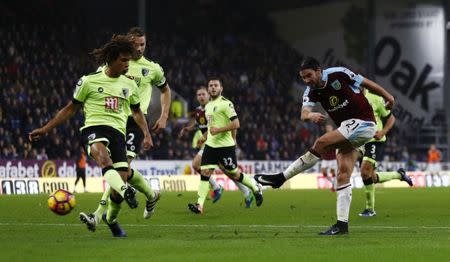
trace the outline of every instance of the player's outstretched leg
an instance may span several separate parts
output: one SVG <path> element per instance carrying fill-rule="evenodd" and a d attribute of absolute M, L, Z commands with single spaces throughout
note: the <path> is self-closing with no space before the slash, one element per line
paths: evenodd
<path fill-rule="evenodd" d="M 384 182 L 396 179 L 407 182 L 409 186 L 413 186 L 413 182 L 410 177 L 406 174 L 406 171 L 402 168 L 401 168 L 396 171 L 388 172 L 377 172 L 377 175 L 378 179 L 377 183 L 384 183 Z"/>
<path fill-rule="evenodd" d="M 316 163 L 320 160 L 320 155 L 316 152 L 311 149 L 303 155 L 292 163 L 286 170 L 281 173 L 275 174 L 256 174 L 254 178 L 259 184 L 273 187 L 274 188 L 278 188 L 282 186 L 285 181 L 293 177 L 301 172 L 306 170 L 312 167 Z"/>
<path fill-rule="evenodd" d="M 273 174 L 255 174 L 254 179 L 260 184 L 266 186 L 270 186 L 274 188 L 278 188 L 282 186 L 286 180 L 286 179 L 282 171 L 281 173 Z"/>
<path fill-rule="evenodd" d="M 400 168 L 396 171 L 401 175 L 400 181 L 404 181 L 411 187 L 413 186 L 413 182 L 411 178 L 407 175 L 405 170 L 402 168 Z"/>

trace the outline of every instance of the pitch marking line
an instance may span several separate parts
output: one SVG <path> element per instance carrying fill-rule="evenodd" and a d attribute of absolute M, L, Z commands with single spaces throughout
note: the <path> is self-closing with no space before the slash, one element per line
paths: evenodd
<path fill-rule="evenodd" d="M 204 224 L 144 224 L 123 224 L 123 226 L 132 227 L 171 227 L 190 228 L 194 227 L 199 228 L 234 228 L 238 227 L 245 228 L 273 228 L 277 229 L 284 228 L 322 228 L 330 226 L 328 225 L 262 225 L 264 224 L 259 225 L 255 224 L 247 225 L 240 224 L 236 225 L 228 224 L 212 224 L 208 225 Z M 393 226 L 376 225 L 372 226 L 351 226 L 351 228 L 379 229 L 434 229 L 438 230 L 439 229 L 450 230 L 450 226 Z M 81 223 L 1 223 L 0 221 L 0 226 L 78 226 L 85 226 Z"/>

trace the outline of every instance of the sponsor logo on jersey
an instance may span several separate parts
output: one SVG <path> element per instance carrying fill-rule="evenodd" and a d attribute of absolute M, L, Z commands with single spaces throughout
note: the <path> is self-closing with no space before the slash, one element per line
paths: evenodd
<path fill-rule="evenodd" d="M 93 133 L 89 135 L 88 138 L 90 140 L 94 140 L 96 138 L 96 134 L 94 133 Z"/>
<path fill-rule="evenodd" d="M 331 85 L 335 90 L 339 90 L 341 89 L 341 85 L 339 81 L 337 80 L 335 80 Z"/>
<path fill-rule="evenodd" d="M 327 111 L 329 112 L 333 112 L 339 109 L 343 108 L 349 104 L 349 102 L 350 101 L 346 100 L 341 104 L 339 104 L 338 103 L 340 102 L 337 100 L 336 104 L 338 104 L 338 105 L 334 106 L 335 107 Z M 331 104 L 331 97 L 330 99 L 330 106 Z"/>
<path fill-rule="evenodd" d="M 335 107 L 339 102 L 339 100 L 337 96 L 332 96 L 329 98 L 329 102 L 331 106 Z"/>

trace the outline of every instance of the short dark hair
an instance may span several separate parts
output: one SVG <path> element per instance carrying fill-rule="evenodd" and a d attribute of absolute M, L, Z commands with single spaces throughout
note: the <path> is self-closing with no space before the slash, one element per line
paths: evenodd
<path fill-rule="evenodd" d="M 220 85 L 223 86 L 222 82 L 220 78 L 216 76 L 212 76 L 208 78 L 208 83 L 211 81 L 219 81 Z"/>
<path fill-rule="evenodd" d="M 145 36 L 145 33 L 143 29 L 139 27 L 133 27 L 131 28 L 130 28 L 127 34 L 127 35 L 139 37 Z"/>
<path fill-rule="evenodd" d="M 110 63 L 114 61 L 118 58 L 120 54 L 130 54 L 132 55 L 135 51 L 133 44 L 129 36 L 123 35 L 113 35 L 110 41 L 100 48 L 94 49 L 91 53 L 95 58 L 99 64 L 105 64 Z"/>
<path fill-rule="evenodd" d="M 307 69 L 311 69 L 316 70 L 321 68 L 321 66 L 320 64 L 315 58 L 311 57 L 307 57 L 301 62 L 300 67 L 300 71 L 303 70 Z"/>

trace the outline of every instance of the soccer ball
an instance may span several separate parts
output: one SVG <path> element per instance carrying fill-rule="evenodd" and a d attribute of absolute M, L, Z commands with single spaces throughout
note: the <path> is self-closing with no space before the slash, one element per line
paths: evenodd
<path fill-rule="evenodd" d="M 48 208 L 53 212 L 58 215 L 65 215 L 69 213 L 75 207 L 76 203 L 75 196 L 71 193 L 63 189 L 59 189 L 50 194 L 50 195 L 47 202 L 48 204 Z"/>

